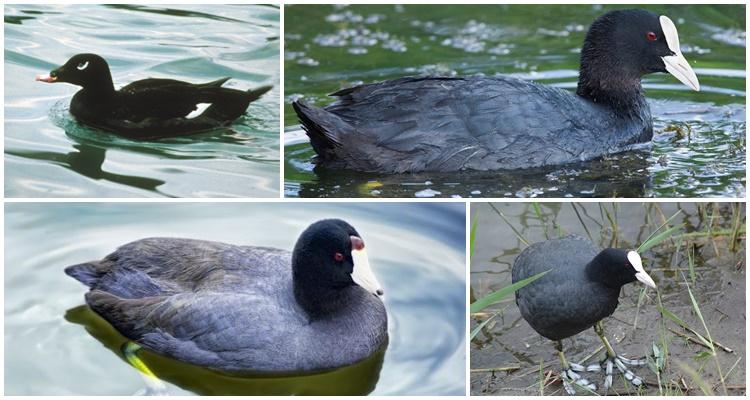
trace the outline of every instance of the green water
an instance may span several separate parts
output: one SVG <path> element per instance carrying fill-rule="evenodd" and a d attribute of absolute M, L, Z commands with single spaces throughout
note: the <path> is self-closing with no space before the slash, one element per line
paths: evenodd
<path fill-rule="evenodd" d="M 122 395 L 143 394 L 147 384 L 122 358 L 122 337 L 83 305 L 86 287 L 63 273 L 65 266 L 102 258 L 124 243 L 150 236 L 183 237 L 245 245 L 267 246 L 291 250 L 302 230 L 318 219 L 336 217 L 350 222 L 367 242 L 369 263 L 386 293 L 384 301 L 388 315 L 389 343 L 385 352 L 355 365 L 326 373 L 280 378 L 258 377 L 242 379 L 175 362 L 149 353 L 138 353 L 151 370 L 166 381 L 166 394 L 316 394 L 435 395 L 463 395 L 465 391 L 466 336 L 465 205 L 461 203 L 440 204 L 354 203 L 321 204 L 239 203 L 63 203 L 17 203 L 5 205 L 4 324 L 5 395 Z"/>
<path fill-rule="evenodd" d="M 279 8 L 271 6 L 194 5 L 190 6 L 8 5 L 5 10 L 5 195 L 11 197 L 132 197 L 155 196 L 182 197 L 278 197 L 279 155 Z M 246 114 L 228 128 L 190 137 L 149 142 L 135 142 L 85 127 L 75 122 L 67 111 L 70 99 L 79 88 L 68 84 L 47 84 L 34 81 L 35 75 L 46 73 L 81 51 L 97 53 L 109 62 L 116 88 L 147 77 L 171 78 L 193 82 L 204 82 L 227 76 L 232 78 L 225 86 L 245 90 L 270 83 L 275 89 L 250 105 Z"/>
<path fill-rule="evenodd" d="M 745 189 L 745 6 L 696 5 L 643 6 L 649 10 L 669 16 L 677 25 L 683 52 L 694 68 L 701 83 L 701 92 L 695 93 L 667 74 L 650 74 L 642 81 L 654 116 L 655 136 L 651 150 L 635 151 L 596 161 L 550 169 L 506 172 L 475 172 L 384 175 L 313 169 L 312 151 L 290 105 L 292 100 L 301 97 L 321 107 L 333 100 L 326 95 L 347 86 L 412 75 L 477 75 L 509 74 L 569 89 L 576 88 L 579 51 L 586 29 L 593 19 L 615 6 L 577 5 L 473 5 L 469 6 L 399 5 L 342 6 L 326 5 L 297 5 L 285 7 L 285 195 L 308 197 L 412 197 L 416 196 L 507 197 L 593 197 L 612 196 L 643 197 L 692 197 L 715 196 L 744 197 Z M 670 126 L 679 126 L 690 135 L 677 136 Z"/>

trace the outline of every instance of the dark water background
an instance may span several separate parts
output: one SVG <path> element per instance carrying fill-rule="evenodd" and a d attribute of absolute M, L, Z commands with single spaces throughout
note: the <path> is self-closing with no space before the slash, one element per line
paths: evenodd
<path fill-rule="evenodd" d="M 191 197 L 277 197 L 279 169 L 279 8 L 270 6 L 189 5 L 185 6 L 110 5 L 5 5 L 5 195 L 11 197 L 139 197 L 148 196 Z M 170 78 L 194 82 L 204 82 L 223 77 L 233 77 L 225 86 L 243 90 L 270 84 L 275 88 L 250 106 L 246 114 L 228 128 L 189 137 L 148 142 L 133 141 L 78 125 L 67 112 L 70 99 L 79 87 L 63 83 L 49 84 L 34 81 L 35 75 L 46 73 L 67 61 L 72 55 L 84 52 L 98 53 L 109 62 L 116 88 L 136 80 L 151 77 Z"/>
<path fill-rule="evenodd" d="M 145 385 L 138 372 L 86 331 L 81 323 L 91 323 L 91 316 L 79 308 L 84 302 L 85 286 L 62 273 L 65 266 L 104 257 L 120 245 L 140 238 L 156 236 L 184 237 L 292 249 L 299 233 L 311 223 L 321 218 L 338 217 L 347 220 L 360 232 L 367 243 L 370 263 L 386 293 L 390 341 L 373 394 L 444 394 L 461 395 L 465 394 L 466 328 L 464 204 L 263 204 L 133 204 L 74 203 L 62 204 L 6 204 L 5 237 L 5 395 L 130 395 L 143 392 Z M 280 388 L 260 379 L 256 382 L 243 382 L 247 394 L 276 394 L 298 390 L 306 384 L 288 380 Z M 206 377 L 202 371 L 189 371 L 186 384 L 201 385 Z M 334 390 L 360 384 L 349 381 L 327 382 L 328 388 L 305 388 Z M 190 394 L 182 388 L 168 383 L 167 394 Z M 218 394 L 239 388 L 220 387 Z M 172 366 L 166 371 L 176 373 L 177 367 Z"/>
<path fill-rule="evenodd" d="M 745 5 L 650 5 L 642 7 L 670 17 L 678 28 L 682 50 L 700 79 L 701 92 L 695 93 L 668 74 L 648 74 L 642 82 L 654 117 L 655 136 L 652 148 L 626 153 L 591 162 L 538 170 L 495 172 L 428 173 L 393 175 L 367 174 L 331 170 L 314 172 L 310 160 L 314 154 L 299 126 L 290 101 L 300 97 L 321 107 L 333 101 L 326 95 L 343 87 L 411 75 L 482 75 L 507 74 L 573 90 L 576 86 L 580 45 L 591 21 L 608 10 L 635 6 L 561 5 L 447 5 L 360 5 L 347 7 L 332 5 L 298 5 L 285 7 L 285 196 L 318 197 L 642 197 L 744 197 L 746 145 L 745 88 Z M 677 135 L 675 128 L 681 128 L 685 136 Z"/>

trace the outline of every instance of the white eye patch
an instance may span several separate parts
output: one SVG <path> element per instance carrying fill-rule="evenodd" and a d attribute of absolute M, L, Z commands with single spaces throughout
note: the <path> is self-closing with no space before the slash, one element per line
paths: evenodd
<path fill-rule="evenodd" d="M 80 63 L 77 67 L 78 70 L 84 70 L 88 67 L 89 63 L 89 61 L 87 61 L 83 63 Z"/>
<path fill-rule="evenodd" d="M 643 267 L 641 258 L 639 254 L 635 251 L 630 251 L 627 255 L 627 259 L 637 272 L 644 272 L 644 268 Z"/>

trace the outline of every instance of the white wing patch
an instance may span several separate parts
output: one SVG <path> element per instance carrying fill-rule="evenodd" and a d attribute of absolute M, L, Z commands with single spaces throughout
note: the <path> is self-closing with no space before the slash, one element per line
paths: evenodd
<path fill-rule="evenodd" d="M 77 67 L 78 70 L 85 70 L 89 65 L 89 61 L 87 61 L 83 63 L 80 63 Z"/>
<path fill-rule="evenodd" d="M 197 117 L 201 115 L 206 109 L 210 107 L 212 103 L 198 103 L 195 110 L 188 114 L 185 118 L 190 119 L 196 118 Z"/>

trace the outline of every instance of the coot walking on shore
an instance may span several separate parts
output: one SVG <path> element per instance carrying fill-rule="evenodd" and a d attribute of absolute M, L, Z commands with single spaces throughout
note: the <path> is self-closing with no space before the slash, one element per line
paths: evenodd
<path fill-rule="evenodd" d="M 620 10 L 608 12 L 595 20 L 588 31 L 581 52 L 577 93 L 506 76 L 449 78 L 441 77 L 411 77 L 352 87 L 333 93 L 339 100 L 325 108 L 318 108 L 299 100 L 292 103 L 317 155 L 315 161 L 318 165 L 332 168 L 391 173 L 427 171 L 494 170 L 527 168 L 583 161 L 630 149 L 636 144 L 650 141 L 652 137 L 652 117 L 641 86 L 641 76 L 656 72 L 667 72 L 692 89 L 699 90 L 697 77 L 680 51 L 677 31 L 671 19 L 643 10 Z"/>
<path fill-rule="evenodd" d="M 222 371 L 241 372 L 289 372 L 324 370 L 352 364 L 368 357 L 387 344 L 387 316 L 381 297 L 383 292 L 369 268 L 363 239 L 353 227 L 342 220 L 331 219 L 315 222 L 300 235 L 293 252 L 265 247 L 241 246 L 206 241 L 170 238 L 153 238 L 140 240 L 124 245 L 102 260 L 67 267 L 65 272 L 91 288 L 85 297 L 87 304 L 126 337 L 155 352 L 182 361 Z"/>
<path fill-rule="evenodd" d="M 596 391 L 596 385 L 581 377 L 577 372 L 605 370 L 605 391 L 612 386 L 613 366 L 632 384 L 639 387 L 644 381 L 627 368 L 626 364 L 643 365 L 643 360 L 630 360 L 617 355 L 604 334 L 601 320 L 615 312 L 621 287 L 637 280 L 649 287 L 656 288 L 654 281 L 644 270 L 639 254 L 635 251 L 609 248 L 600 251 L 588 240 L 578 236 L 573 235 L 533 244 L 527 248 L 516 258 L 512 271 L 512 283 L 516 282 L 549 270 L 543 277 L 516 291 L 516 302 L 523 317 L 540 335 L 555 341 L 563 370 L 561 374 L 566 392 L 575 394 L 574 384 Z M 568 363 L 563 352 L 561 340 L 577 334 L 593 326 L 606 350 L 606 358 L 600 363 L 585 368 L 578 364 Z"/>
<path fill-rule="evenodd" d="M 142 79 L 122 87 L 119 91 L 115 89 L 108 64 L 103 58 L 95 54 L 79 54 L 74 56 L 63 65 L 44 76 L 37 76 L 36 80 L 50 83 L 65 82 L 83 87 L 71 99 L 70 112 L 79 122 L 134 139 L 150 139 L 190 135 L 226 126 L 244 114 L 249 104 L 270 90 L 271 85 L 245 91 L 221 87 L 229 78 L 224 78 L 208 83 L 196 84 L 170 79 Z"/>

